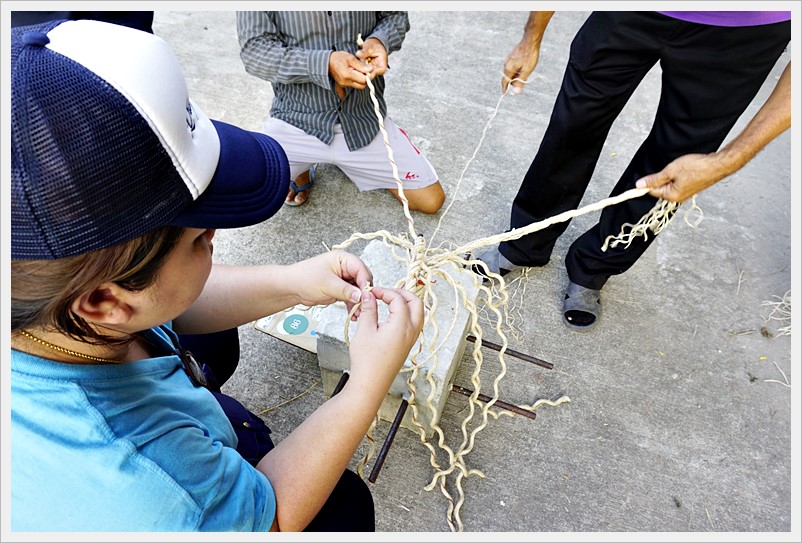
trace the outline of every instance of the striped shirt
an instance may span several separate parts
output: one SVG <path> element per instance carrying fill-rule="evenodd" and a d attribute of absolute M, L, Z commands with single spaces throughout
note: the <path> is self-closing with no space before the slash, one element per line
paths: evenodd
<path fill-rule="evenodd" d="M 358 49 L 356 42 L 359 33 L 365 41 L 372 37 L 380 40 L 389 54 L 400 49 L 409 25 L 408 12 L 349 11 L 345 12 L 327 11 L 244 12 L 237 11 L 237 27 L 241 58 L 247 73 L 271 82 L 274 94 L 270 115 L 295 126 L 327 144 L 333 142 L 333 126 L 339 122 L 349 149 L 353 151 L 370 143 L 378 132 L 379 128 L 368 89 L 346 88 L 346 98 L 341 102 L 335 90 L 335 83 L 328 73 L 329 56 L 332 51 L 346 51 L 354 55 Z M 385 85 L 384 76 L 379 76 L 372 80 L 383 117 L 388 113 L 383 95 Z"/>

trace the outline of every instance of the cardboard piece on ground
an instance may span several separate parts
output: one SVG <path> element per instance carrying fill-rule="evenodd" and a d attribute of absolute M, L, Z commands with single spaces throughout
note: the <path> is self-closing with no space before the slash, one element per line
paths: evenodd
<path fill-rule="evenodd" d="M 298 305 L 291 308 L 261 318 L 254 322 L 254 327 L 259 330 L 272 336 L 313 353 L 317 354 L 317 337 L 316 332 L 319 320 L 319 315 L 325 306 L 317 306 L 309 307 L 302 305 Z"/>

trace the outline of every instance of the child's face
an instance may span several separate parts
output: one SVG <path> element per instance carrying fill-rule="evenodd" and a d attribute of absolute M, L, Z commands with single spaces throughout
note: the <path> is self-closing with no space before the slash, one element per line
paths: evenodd
<path fill-rule="evenodd" d="M 216 231 L 193 228 L 186 228 L 183 235 L 177 245 L 165 261 L 154 284 L 146 290 L 152 291 L 142 313 L 148 322 L 141 323 L 146 328 L 159 325 L 175 318 L 188 309 L 200 295 L 211 271 L 213 248 L 212 240 Z"/>

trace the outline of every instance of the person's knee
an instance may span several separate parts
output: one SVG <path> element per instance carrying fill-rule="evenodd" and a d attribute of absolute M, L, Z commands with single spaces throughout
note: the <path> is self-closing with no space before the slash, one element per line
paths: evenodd
<path fill-rule="evenodd" d="M 428 214 L 433 214 L 440 210 L 445 200 L 445 194 L 440 183 L 438 182 L 426 188 L 410 192 L 408 199 L 408 203 L 410 211 L 417 211 Z"/>

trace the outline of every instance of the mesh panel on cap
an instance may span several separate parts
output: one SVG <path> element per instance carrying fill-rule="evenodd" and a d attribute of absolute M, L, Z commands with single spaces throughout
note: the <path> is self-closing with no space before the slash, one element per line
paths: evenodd
<path fill-rule="evenodd" d="M 115 89 L 83 66 L 59 54 L 41 47 L 24 45 L 12 37 L 12 259 L 52 259 L 88 252 L 129 240 L 170 221 L 192 198 L 158 138 L 133 106 Z M 26 31 L 25 26 L 13 31 Z"/>

